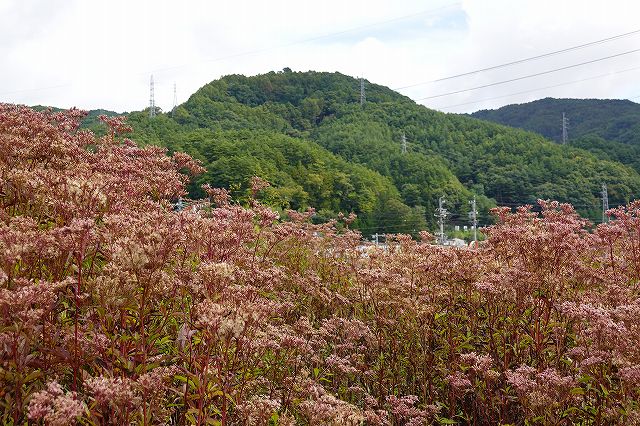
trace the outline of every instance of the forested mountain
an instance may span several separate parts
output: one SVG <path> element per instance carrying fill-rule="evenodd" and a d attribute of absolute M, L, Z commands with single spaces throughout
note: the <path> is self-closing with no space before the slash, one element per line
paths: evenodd
<path fill-rule="evenodd" d="M 275 207 L 301 209 L 314 205 L 319 211 L 319 220 L 334 217 L 340 211 L 358 213 L 359 221 L 355 224 L 366 232 L 411 232 L 434 222 L 433 215 L 439 196 L 446 196 L 452 223 L 467 224 L 468 199 L 476 195 L 485 221 L 487 209 L 497 203 L 511 206 L 534 202 L 538 198 L 571 202 L 584 214 L 599 218 L 599 192 L 602 181 L 609 185 L 610 204 L 616 205 L 637 197 L 640 192 L 640 174 L 616 161 L 601 161 L 598 156 L 579 148 L 554 144 L 540 135 L 454 114 L 446 114 L 430 110 L 385 87 L 366 82 L 366 102 L 360 106 L 359 80 L 338 73 L 296 72 L 286 70 L 252 77 L 231 75 L 205 85 L 174 111 L 149 119 L 147 110 L 130 114 L 129 121 L 134 128 L 133 139 L 142 143 L 163 144 L 171 150 L 185 151 L 202 161 L 208 172 L 191 187 L 195 196 L 200 182 L 230 188 L 238 198 L 247 193 L 248 176 L 259 175 L 274 185 L 265 195 Z M 401 142 L 404 133 L 408 152 L 402 153 Z"/>
<path fill-rule="evenodd" d="M 627 144 L 640 144 L 640 104 L 627 100 L 603 99 L 562 99 L 547 98 L 527 103 L 510 105 L 493 110 L 481 110 L 471 114 L 473 117 L 539 133 L 548 138 L 558 142 L 562 141 L 562 114 L 565 113 L 569 123 L 569 133 L 570 139 L 578 139 L 584 136 L 597 136 L 608 141 L 614 141 Z"/>
<path fill-rule="evenodd" d="M 630 166 L 640 173 L 640 104 L 625 100 L 575 99 L 559 99 L 547 98 L 527 103 L 507 106 L 494 110 L 483 110 L 470 114 L 474 117 L 536 132 L 557 142 L 562 141 L 562 117 L 563 111 L 569 120 L 568 133 L 568 143 L 573 146 L 587 150 L 604 160 L 617 161 Z"/>

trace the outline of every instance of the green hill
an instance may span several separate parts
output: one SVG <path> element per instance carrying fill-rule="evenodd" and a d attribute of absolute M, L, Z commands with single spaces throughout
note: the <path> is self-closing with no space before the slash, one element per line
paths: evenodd
<path fill-rule="evenodd" d="M 265 197 L 276 207 L 302 209 L 312 205 L 320 211 L 319 220 L 334 217 L 340 211 L 357 213 L 361 219 L 355 224 L 366 232 L 412 232 L 426 225 L 433 226 L 437 198 L 444 195 L 452 215 L 450 223 L 467 224 L 468 200 L 475 195 L 479 200 L 482 221 L 486 224 L 488 209 L 497 203 L 512 206 L 535 202 L 536 198 L 553 199 L 573 203 L 582 213 L 595 219 L 599 217 L 599 192 L 602 181 L 609 185 L 610 205 L 616 205 L 637 197 L 640 192 L 640 174 L 616 161 L 602 161 L 602 157 L 576 147 L 555 144 L 537 134 L 463 116 L 430 110 L 385 87 L 366 82 L 366 103 L 360 106 L 359 80 L 338 73 L 292 72 L 287 70 L 251 77 L 238 75 L 226 76 L 201 88 L 171 114 L 160 114 L 152 120 L 145 111 L 129 114 L 134 130 L 133 139 L 145 143 L 163 144 L 171 150 L 183 150 L 202 160 L 209 172 L 198 181 L 230 188 L 240 197 L 247 192 L 248 176 L 259 175 L 274 185 Z M 401 142 L 404 133 L 408 152 L 402 153 Z M 193 195 L 199 195 L 194 184 Z"/>
<path fill-rule="evenodd" d="M 587 136 L 596 136 L 608 141 L 640 145 L 640 104 L 625 100 L 601 99 L 562 99 L 547 98 L 523 104 L 508 105 L 495 110 L 482 110 L 471 114 L 473 117 L 536 132 L 557 142 L 562 142 L 562 114 L 565 113 L 569 121 L 569 133 L 570 139 L 577 139 Z"/>
<path fill-rule="evenodd" d="M 470 114 L 474 117 L 536 132 L 557 142 L 562 141 L 562 117 L 563 111 L 569 120 L 568 143 L 572 146 L 588 150 L 600 159 L 620 162 L 629 166 L 640 172 L 640 104 L 625 100 L 575 99 L 559 99 L 548 98 L 522 104 L 505 106 L 495 110 L 483 110 Z"/>
<path fill-rule="evenodd" d="M 374 232 L 405 232 L 410 233 L 424 229 L 426 223 L 421 212 L 404 204 L 396 188 L 389 179 L 364 166 L 348 162 L 310 141 L 265 129 L 211 129 L 181 125 L 162 114 L 150 120 L 146 113 L 132 113 L 129 122 L 136 129 L 132 139 L 145 144 L 165 145 L 172 151 L 183 151 L 202 161 L 208 171 L 191 184 L 191 195 L 196 198 L 203 195 L 199 188 L 202 183 L 230 189 L 235 198 L 241 200 L 249 194 L 249 181 L 252 176 L 259 176 L 271 183 L 272 187 L 265 192 L 263 201 L 278 209 L 305 209 L 312 206 L 318 210 L 317 220 L 327 220 L 337 217 L 339 212 L 356 212 L 359 217 L 354 226 Z M 390 218 L 380 222 L 381 217 Z"/>

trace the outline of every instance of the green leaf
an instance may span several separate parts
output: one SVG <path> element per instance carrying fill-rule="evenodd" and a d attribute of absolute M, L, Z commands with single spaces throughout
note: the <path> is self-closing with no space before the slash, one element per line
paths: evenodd
<path fill-rule="evenodd" d="M 443 317 L 447 316 L 447 312 L 445 311 L 443 312 L 439 312 L 435 314 L 435 320 L 438 320 Z"/>
<path fill-rule="evenodd" d="M 25 377 L 23 381 L 25 384 L 30 382 L 42 376 L 43 375 L 41 371 L 39 370 L 37 370 L 32 372 Z"/>
<path fill-rule="evenodd" d="M 586 393 L 584 389 L 580 387 L 576 387 L 576 388 L 571 389 L 570 393 L 574 395 L 583 395 Z"/>

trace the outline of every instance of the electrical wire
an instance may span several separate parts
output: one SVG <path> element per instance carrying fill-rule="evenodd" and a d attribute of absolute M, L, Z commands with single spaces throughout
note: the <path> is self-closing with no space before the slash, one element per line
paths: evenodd
<path fill-rule="evenodd" d="M 541 72 L 531 74 L 519 77 L 496 82 L 459 90 L 415 99 L 413 101 L 418 101 L 437 98 L 466 92 L 488 87 L 509 83 L 556 72 L 577 67 L 618 57 L 638 52 L 640 51 L 639 49 L 632 50 L 600 58 L 588 61 L 557 68 Z"/>
<path fill-rule="evenodd" d="M 398 223 L 394 221 L 386 220 L 382 221 L 376 221 L 379 225 L 353 228 L 363 233 L 367 232 L 383 230 L 382 231 L 401 230 L 407 231 L 408 224 L 404 223 Z M 463 226 L 467 220 L 458 220 L 466 216 L 465 215 L 456 213 L 451 213 L 447 218 L 448 225 L 454 225 Z M 532 206 L 532 211 L 541 211 L 538 205 L 530 202 L 524 203 L 510 202 L 512 203 L 498 203 L 498 207 L 509 207 L 514 208 L 528 205 Z M 481 222 L 489 222 L 496 218 L 494 216 L 480 213 L 477 217 Z M 599 208 L 599 205 L 579 204 L 570 204 L 575 208 L 585 207 L 586 208 Z M 602 223 L 602 218 L 589 219 L 595 223 Z M 610 209 L 614 209 L 624 205 L 624 204 L 610 206 Z M 478 225 L 481 227 L 485 225 Z"/>
<path fill-rule="evenodd" d="M 36 88 L 26 89 L 22 89 L 6 92 L 4 92 L 0 93 L 0 95 L 8 95 L 34 91 L 42 91 L 55 89 L 60 88 L 68 87 L 72 85 L 72 83 L 65 83 L 65 84 Z"/>
<path fill-rule="evenodd" d="M 462 2 L 455 2 L 437 8 L 425 10 L 418 12 L 365 25 L 335 32 L 313 37 L 290 42 L 285 44 L 258 49 L 239 53 L 226 56 L 198 61 L 198 63 L 223 61 L 223 60 L 263 53 L 275 50 L 307 43 L 323 39 L 330 38 L 365 29 L 412 18 L 417 16 L 434 14 L 436 12 L 450 8 L 454 6 L 460 6 Z M 183 64 L 164 68 L 160 68 L 145 72 L 147 74 L 151 72 L 159 72 L 181 68 L 194 64 Z"/>
<path fill-rule="evenodd" d="M 430 15 L 456 6 L 460 6 L 462 2 L 453 2 L 439 7 L 397 17 L 352 28 L 294 41 L 280 45 L 268 47 L 261 49 L 252 50 L 215 58 L 205 59 L 192 63 L 160 68 L 156 68 L 149 70 L 135 73 L 135 75 L 144 75 L 183 68 L 199 63 L 216 62 L 239 57 L 254 55 L 297 45 L 309 43 L 315 41 L 334 37 L 378 26 L 409 19 L 417 16 Z M 64 84 L 53 86 L 17 90 L 4 92 L 0 92 L 0 96 L 8 95 L 25 92 L 48 90 L 59 88 L 71 87 L 75 84 L 72 82 Z"/>
<path fill-rule="evenodd" d="M 396 88 L 392 90 L 401 90 L 427 84 L 444 81 L 470 75 L 472 75 L 487 71 L 508 67 L 510 66 L 544 58 L 575 50 L 584 48 L 640 33 L 640 29 L 633 31 L 598 40 L 591 42 L 539 55 L 522 59 L 501 64 L 463 73 L 445 77 L 442 77 L 437 79 Z"/>
<path fill-rule="evenodd" d="M 582 79 L 558 84 L 514 93 L 473 101 L 466 102 L 453 105 L 449 105 L 444 107 L 435 107 L 440 110 L 441 110 L 483 102 L 493 100 L 534 92 L 568 85 L 610 76 L 632 71 L 640 69 L 640 67 L 635 67 L 629 69 L 608 73 Z M 636 97 L 627 98 L 630 100 L 633 99 L 640 97 L 640 95 Z"/>

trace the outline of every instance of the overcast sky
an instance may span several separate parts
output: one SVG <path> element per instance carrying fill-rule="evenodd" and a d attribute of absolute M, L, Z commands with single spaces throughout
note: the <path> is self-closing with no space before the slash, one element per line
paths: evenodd
<path fill-rule="evenodd" d="M 548 97 L 640 99 L 640 52 L 626 53 L 640 48 L 640 32 L 594 45 L 514 65 L 437 82 L 430 81 L 565 49 L 640 30 L 640 2 L 635 0 L 618 1 L 506 0 L 410 0 L 324 1 L 289 0 L 183 1 L 167 0 L 0 0 L 0 102 L 92 109 L 103 108 L 120 112 L 144 109 L 149 103 L 149 77 L 154 75 L 156 104 L 164 110 L 172 108 L 175 82 L 179 104 L 201 86 L 226 74 L 254 75 L 288 67 L 296 71 L 337 71 L 396 89 L 406 95 L 431 108 L 452 112 L 467 112 Z"/>

